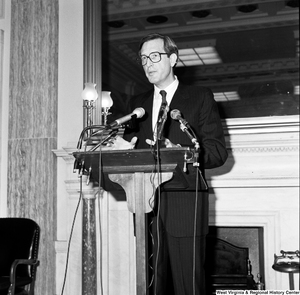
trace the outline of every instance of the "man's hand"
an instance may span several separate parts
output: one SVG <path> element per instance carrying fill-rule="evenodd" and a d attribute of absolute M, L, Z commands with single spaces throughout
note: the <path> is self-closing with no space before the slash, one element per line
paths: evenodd
<path fill-rule="evenodd" d="M 182 147 L 178 144 L 177 145 L 172 143 L 169 139 L 165 138 L 162 141 L 166 148 L 178 147 Z M 151 146 L 154 146 L 155 144 L 156 143 L 152 140 L 148 139 L 146 139 L 146 143 Z"/>
<path fill-rule="evenodd" d="M 134 149 L 135 145 L 137 141 L 137 137 L 133 137 L 130 142 L 129 142 L 125 140 L 121 137 L 119 136 L 117 136 L 111 140 L 105 147 L 101 149 L 108 150 L 123 150 Z"/>

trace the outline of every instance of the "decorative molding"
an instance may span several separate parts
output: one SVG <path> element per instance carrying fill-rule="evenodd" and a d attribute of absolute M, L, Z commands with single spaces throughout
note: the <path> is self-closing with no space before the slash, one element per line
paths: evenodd
<path fill-rule="evenodd" d="M 232 153 L 264 153 L 281 152 L 292 152 L 299 151 L 299 146 L 287 146 L 285 147 L 279 146 L 277 147 L 254 147 L 234 148 L 230 148 L 228 149 L 232 151 Z"/>
<path fill-rule="evenodd" d="M 225 132 L 228 149 L 233 153 L 253 153 L 295 152 L 299 151 L 299 116 L 281 116 L 252 118 L 230 119 L 223 120 L 224 133 Z"/>
<path fill-rule="evenodd" d="M 220 8 L 224 9 L 241 5 L 253 4 L 252 0 L 238 0 L 238 4 L 236 0 L 222 1 L 224 0 L 205 0 L 207 1 L 191 0 L 186 1 L 178 0 L 166 0 L 156 1 L 152 0 L 144 1 L 139 1 L 125 0 L 121 1 L 113 0 L 115 1 L 109 0 L 104 8 L 104 15 L 109 15 L 109 19 L 110 21 L 121 18 L 126 19 L 134 16 L 142 17 L 140 16 L 148 17 L 148 16 L 167 13 L 167 14 L 174 13 L 182 13 L 191 11 L 204 10 L 211 10 Z M 267 1 L 263 0 L 257 0 L 254 4 L 263 4 Z M 276 0 L 271 2 L 275 3 L 283 0 Z M 280 8 L 276 9 L 279 11 Z"/>
<path fill-rule="evenodd" d="M 62 158 L 67 162 L 74 161 L 74 157 L 72 155 L 73 152 L 77 151 L 75 147 L 72 150 L 72 152 L 70 152 L 70 149 L 65 147 L 62 147 L 62 149 L 55 149 L 51 151 L 57 156 L 55 157 Z"/>
<path fill-rule="evenodd" d="M 136 42 L 149 31 L 153 31 L 154 27 L 145 21 L 148 16 L 163 15 L 168 16 L 168 22 L 160 25 L 155 24 L 155 30 L 159 30 L 165 34 L 171 34 L 174 38 L 221 33 L 234 31 L 260 29 L 274 27 L 298 25 L 299 21 L 298 13 L 299 9 L 286 6 L 284 2 L 279 0 L 269 1 L 267 3 L 263 0 L 254 2 L 259 6 L 257 10 L 251 13 L 241 13 L 236 8 L 241 5 L 253 4 L 253 1 L 242 0 L 237 4 L 235 0 L 229 1 L 197 1 L 197 0 L 181 2 L 176 0 L 162 1 L 140 2 L 136 3 L 131 1 L 108 1 L 108 6 L 103 8 L 105 22 L 121 20 L 125 22 L 125 26 L 118 28 L 112 28 L 108 27 L 109 36 L 108 37 L 110 41 L 122 39 L 127 39 L 128 42 Z M 191 14 L 192 11 L 198 11 L 201 10 L 209 10 L 211 14 L 207 17 L 202 19 L 194 18 Z"/>
<path fill-rule="evenodd" d="M 288 26 L 297 26 L 299 23 L 298 11 L 293 15 L 282 15 L 274 17 L 268 17 L 260 19 L 243 19 L 232 21 L 228 21 L 196 24 L 197 25 L 190 25 L 179 27 L 178 24 L 165 27 L 157 26 L 161 33 L 167 35 L 171 35 L 175 39 L 181 37 L 190 37 L 209 34 L 216 34 L 220 33 L 240 31 L 245 30 L 251 30 L 275 27 Z M 125 31 L 120 29 L 117 31 L 111 32 L 108 36 L 108 40 L 111 41 L 125 40 L 129 43 L 137 42 L 144 36 L 152 30 L 143 29 L 145 30 L 137 30 L 137 29 Z"/>
<path fill-rule="evenodd" d="M 294 138 L 293 136 L 289 136 L 293 132 L 296 140 L 299 136 L 299 129 L 300 123 L 298 115 L 292 115 L 290 116 L 277 116 L 263 117 L 241 118 L 227 119 L 223 120 L 223 126 L 225 134 L 226 135 L 234 136 L 239 135 L 255 135 L 260 136 L 264 134 L 269 134 L 273 137 L 275 133 L 286 134 L 293 140 Z M 281 140 L 281 138 L 275 137 L 276 141 Z M 254 141 L 257 142 L 257 140 Z"/>
<path fill-rule="evenodd" d="M 263 60 L 259 61 L 235 63 L 219 64 L 211 66 L 203 66 L 199 68 L 195 69 L 193 75 L 201 75 L 205 74 L 206 77 L 212 75 L 215 79 L 219 76 L 239 73 L 238 79 L 241 80 L 244 73 L 251 74 L 266 72 L 275 71 L 278 76 L 278 70 L 283 70 L 284 73 L 288 69 L 295 69 L 298 73 L 299 65 L 299 58 L 290 59 L 292 58 L 286 58 L 288 59 L 272 60 Z M 247 81 L 249 84 L 249 79 Z"/>
<path fill-rule="evenodd" d="M 246 174 L 239 176 L 233 176 L 229 174 L 223 177 L 222 175 L 212 175 L 208 172 L 206 172 L 206 176 L 209 187 L 216 188 L 272 188 L 278 188 L 282 187 L 289 188 L 299 188 L 299 175 L 295 175 L 294 177 L 288 177 L 279 175 L 275 177 L 276 176 L 269 176 L 266 171 L 266 175 L 261 175 L 257 177 L 253 177 L 251 170 L 246 176 Z M 214 172 L 211 173 L 214 174 Z"/>

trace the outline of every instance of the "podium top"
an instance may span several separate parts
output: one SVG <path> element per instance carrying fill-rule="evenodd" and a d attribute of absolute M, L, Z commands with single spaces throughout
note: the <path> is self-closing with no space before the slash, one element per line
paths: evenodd
<path fill-rule="evenodd" d="M 149 149 L 135 149 L 131 150 L 107 150 L 88 152 L 74 152 L 73 154 L 75 158 L 81 162 L 84 162 L 85 169 L 89 170 L 91 164 L 96 169 L 101 167 L 103 172 L 110 173 L 118 173 L 141 172 L 139 171 L 147 172 L 151 172 L 157 163 L 156 158 L 157 154 Z M 181 147 L 179 148 L 163 148 L 159 150 L 160 161 L 162 172 L 169 171 L 175 168 L 177 164 L 181 162 L 183 163 L 185 158 L 192 158 L 192 153 L 190 149 Z M 96 166 L 101 158 L 101 165 Z"/>
<path fill-rule="evenodd" d="M 73 155 L 76 159 L 76 165 L 75 169 L 80 169 L 91 175 L 90 179 L 95 182 L 99 182 L 99 173 L 101 173 L 101 184 L 105 190 L 114 190 L 108 186 L 108 174 L 118 174 L 142 172 L 146 173 L 161 172 L 173 172 L 173 179 L 162 186 L 167 190 L 188 190 L 195 189 L 195 171 L 186 173 L 183 172 L 183 168 L 186 163 L 193 158 L 194 153 L 190 148 L 184 147 L 177 147 L 175 148 L 161 148 L 159 151 L 159 161 L 156 160 L 157 154 L 154 150 L 146 149 L 120 150 L 107 150 L 87 152 L 74 152 Z M 196 170 L 192 166 L 189 170 Z M 160 164 L 158 168 L 158 163 Z"/>

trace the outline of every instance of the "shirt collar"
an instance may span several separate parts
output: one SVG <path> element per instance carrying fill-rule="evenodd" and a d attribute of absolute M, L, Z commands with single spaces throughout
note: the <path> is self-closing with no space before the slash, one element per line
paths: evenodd
<path fill-rule="evenodd" d="M 155 99 L 160 99 L 160 94 L 158 93 L 162 90 L 165 90 L 167 93 L 167 101 L 169 105 L 170 103 L 170 102 L 179 84 L 179 79 L 178 81 L 176 74 L 175 76 L 174 75 L 175 79 L 170 85 L 168 85 L 165 89 L 161 89 L 154 85 L 154 95 Z"/>

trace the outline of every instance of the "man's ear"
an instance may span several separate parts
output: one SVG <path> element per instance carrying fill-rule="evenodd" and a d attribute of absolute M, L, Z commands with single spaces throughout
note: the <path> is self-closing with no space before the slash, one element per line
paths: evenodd
<path fill-rule="evenodd" d="M 171 66 L 174 67 L 177 62 L 178 56 L 174 53 L 173 52 L 170 56 L 170 58 Z"/>

